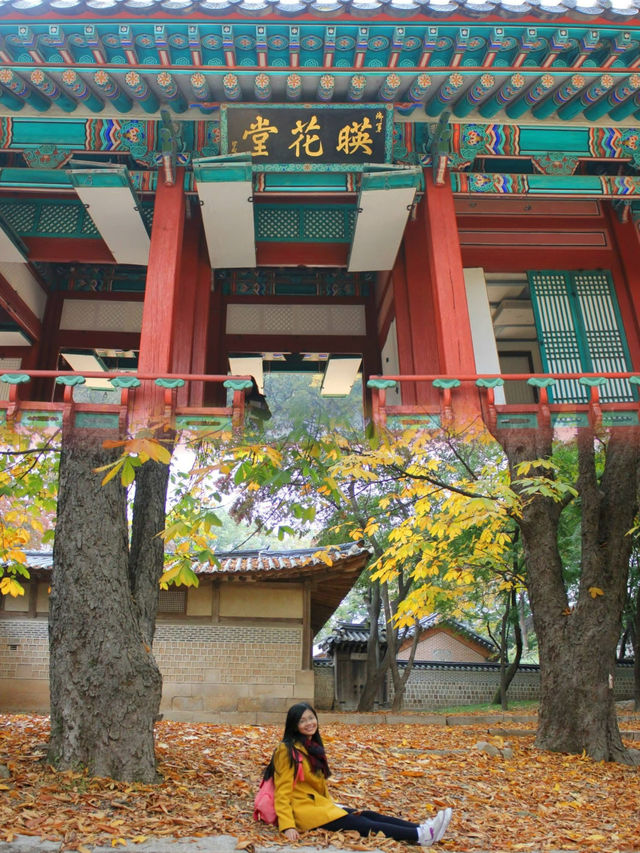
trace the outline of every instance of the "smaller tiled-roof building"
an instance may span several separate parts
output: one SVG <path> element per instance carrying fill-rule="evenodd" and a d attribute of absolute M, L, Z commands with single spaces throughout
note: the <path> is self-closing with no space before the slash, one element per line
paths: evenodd
<path fill-rule="evenodd" d="M 419 636 L 415 657 L 415 661 L 462 662 L 485 662 L 496 653 L 496 648 L 490 641 L 478 634 L 462 623 L 452 618 L 434 613 L 420 620 Z M 399 660 L 409 660 L 413 639 L 413 631 L 409 631 L 409 635 L 402 643 L 397 656 Z"/>
<path fill-rule="evenodd" d="M 196 565 L 200 582 L 197 588 L 172 587 L 160 593 L 159 611 L 153 649 L 163 676 L 162 712 L 171 719 L 223 721 L 229 719 L 251 722 L 281 721 L 283 711 L 296 699 L 314 701 L 314 678 L 312 664 L 312 640 L 353 585 L 369 560 L 369 550 L 352 543 L 329 548 L 280 551 L 264 550 L 220 553 L 218 566 Z M 48 592 L 51 581 L 52 553 L 31 552 L 27 556 L 32 579 L 23 598 L 0 597 L 0 711 L 48 711 Z"/>
<path fill-rule="evenodd" d="M 486 662 L 495 650 L 490 642 L 456 620 L 436 614 L 431 614 L 420 621 L 420 632 L 415 658 L 415 662 L 438 662 L 477 663 Z M 365 680 L 365 665 L 369 632 L 369 626 L 365 623 L 340 622 L 331 635 L 322 643 L 323 649 L 333 658 L 334 674 L 335 707 L 345 710 L 355 708 Z M 401 644 L 397 657 L 401 661 L 408 660 L 411 649 L 413 632 L 410 628 Z M 382 706 L 387 703 L 386 684 L 382 684 L 377 699 L 377 705 Z M 380 655 L 386 650 L 386 630 L 381 626 L 380 635 Z"/>

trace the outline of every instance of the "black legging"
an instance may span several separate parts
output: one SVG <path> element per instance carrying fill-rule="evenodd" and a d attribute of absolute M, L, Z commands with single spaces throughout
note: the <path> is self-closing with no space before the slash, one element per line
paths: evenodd
<path fill-rule="evenodd" d="M 348 814 L 325 824 L 320 828 L 332 831 L 349 830 L 354 830 L 359 832 L 361 836 L 367 836 L 371 833 L 381 832 L 386 836 L 401 841 L 417 843 L 418 837 L 417 824 L 398 818 L 382 815 L 372 811 L 358 811 L 347 809 Z"/>

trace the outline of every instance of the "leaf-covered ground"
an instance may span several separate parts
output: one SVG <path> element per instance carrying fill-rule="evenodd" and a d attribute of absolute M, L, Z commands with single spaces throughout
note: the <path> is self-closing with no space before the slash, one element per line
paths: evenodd
<path fill-rule="evenodd" d="M 455 809 L 449 833 L 437 849 L 456 851 L 500 850 L 505 851 L 549 850 L 592 851 L 640 851 L 640 769 L 594 762 L 583 757 L 543 753 L 533 748 L 533 737 L 522 730 L 533 726 L 496 722 L 507 734 L 489 734 L 485 717 L 472 724 L 451 726 L 379 724 L 373 714 L 371 725 L 328 724 L 322 729 L 334 775 L 329 783 L 338 801 L 422 820 L 447 804 Z M 285 842 L 273 827 L 257 826 L 252 819 L 252 800 L 262 768 L 282 731 L 274 726 L 239 726 L 162 722 L 157 725 L 157 750 L 163 782 L 157 786 L 118 783 L 74 773 L 55 773 L 43 760 L 48 734 L 47 717 L 0 715 L 0 762 L 8 767 L 11 777 L 0 780 L 0 840 L 10 841 L 15 835 L 32 835 L 64 842 L 61 849 L 87 853 L 96 842 L 117 846 L 141 842 L 155 836 L 203 836 L 220 833 L 238 837 L 240 849 Z M 318 831 L 306 834 L 300 843 L 323 846 L 328 843 L 360 851 L 376 847 L 396 853 L 404 846 L 382 838 L 367 839 Z M 474 747 L 481 740 L 513 749 L 513 758 L 488 755 Z M 634 732 L 640 730 L 640 714 L 627 714 L 620 720 L 631 747 Z"/>

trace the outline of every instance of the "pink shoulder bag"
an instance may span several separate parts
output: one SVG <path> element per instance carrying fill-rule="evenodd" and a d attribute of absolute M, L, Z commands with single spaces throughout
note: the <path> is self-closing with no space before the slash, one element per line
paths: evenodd
<path fill-rule="evenodd" d="M 253 816 L 255 821 L 262 821 L 268 824 L 277 824 L 277 816 L 274 803 L 275 795 L 275 788 L 273 776 L 266 780 L 262 779 L 254 800 L 254 809 Z M 293 785 L 300 781 L 304 781 L 304 776 L 301 753 L 294 749 L 294 755 L 297 761 L 296 771 L 294 777 Z"/>

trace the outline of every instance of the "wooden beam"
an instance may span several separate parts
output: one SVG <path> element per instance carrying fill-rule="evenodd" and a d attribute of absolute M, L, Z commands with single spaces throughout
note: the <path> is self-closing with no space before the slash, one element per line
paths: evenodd
<path fill-rule="evenodd" d="M 61 330 L 58 335 L 59 348 L 80 349 L 93 349 L 98 348 L 128 350 L 138 350 L 140 343 L 140 334 L 135 332 L 100 331 L 96 330 L 89 331 L 67 330 Z"/>
<path fill-rule="evenodd" d="M 30 261 L 70 263 L 114 264 L 115 260 L 104 242 L 99 239 L 80 239 L 66 238 L 56 239 L 41 237 L 25 237 L 23 241 L 27 249 L 27 255 Z"/>
<path fill-rule="evenodd" d="M 30 369 L 24 363 L 32 352 L 32 348 L 29 347 L 5 346 L 0 348 L 0 358 L 5 359 L 14 358 L 21 359 L 23 369 Z"/>
<path fill-rule="evenodd" d="M 571 215 L 551 217 L 539 216 L 522 216 L 506 211 L 503 215 L 485 214 L 471 215 L 458 213 L 457 218 L 458 226 L 461 231 L 485 231 L 490 230 L 510 232 L 514 230 L 522 232 L 550 231 L 562 233 L 601 231 L 605 223 L 604 218 L 593 216 L 580 218 Z"/>
<path fill-rule="evenodd" d="M 42 326 L 41 322 L 16 291 L 0 273 L 0 304 L 11 317 L 30 338 L 34 341 L 40 340 L 42 333 Z"/>
<path fill-rule="evenodd" d="M 314 243 L 257 243 L 257 266 L 291 266 L 314 267 L 342 267 L 346 268 L 350 246 L 346 244 Z"/>
<path fill-rule="evenodd" d="M 551 246 L 537 247 L 509 247 L 508 253 L 504 247 L 463 246 L 461 251 L 464 267 L 482 267 L 488 272 L 499 272 L 516 273 L 539 269 L 586 269 L 609 268 L 612 257 L 611 249 L 590 249 L 583 247 L 568 248 L 564 247 L 557 248 Z"/>
<path fill-rule="evenodd" d="M 324 352 L 346 354 L 365 354 L 368 345 L 367 336 L 286 335 L 278 334 L 276 335 L 226 335 L 224 339 L 224 350 L 225 356 L 233 352 L 291 352 L 295 353 L 312 352 Z"/>

